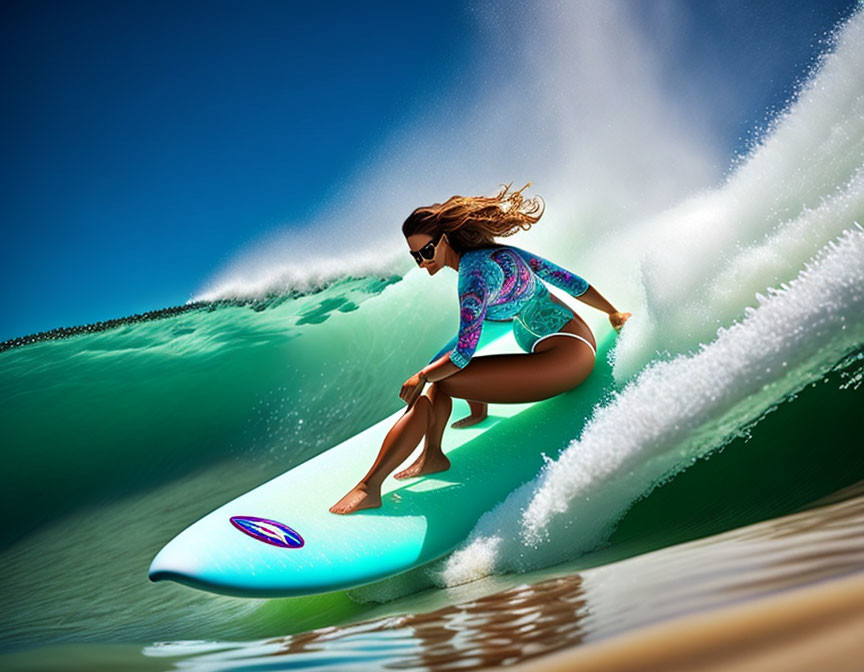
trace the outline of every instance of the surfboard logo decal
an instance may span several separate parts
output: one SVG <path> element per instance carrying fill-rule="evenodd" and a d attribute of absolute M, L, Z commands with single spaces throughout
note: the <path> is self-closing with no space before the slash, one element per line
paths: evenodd
<path fill-rule="evenodd" d="M 248 535 L 260 541 L 283 548 L 301 548 L 306 543 L 301 535 L 286 525 L 277 521 L 257 517 L 245 516 L 234 516 L 229 519 L 233 526 Z"/>

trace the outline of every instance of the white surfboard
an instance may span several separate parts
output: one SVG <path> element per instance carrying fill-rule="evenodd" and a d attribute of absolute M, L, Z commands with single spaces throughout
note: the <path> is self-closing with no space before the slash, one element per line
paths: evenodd
<path fill-rule="evenodd" d="M 298 596 L 353 588 L 410 570 L 447 554 L 468 536 L 479 518 L 520 485 L 536 476 L 544 461 L 544 455 L 555 456 L 579 433 L 594 404 L 613 386 L 606 355 L 616 335 L 610 328 L 600 344 L 595 370 L 577 389 L 545 401 L 520 404 L 490 404 L 488 419 L 467 429 L 446 428 L 442 443 L 452 467 L 447 471 L 405 481 L 387 477 L 382 489 L 382 507 L 346 515 L 331 514 L 328 510 L 370 469 L 386 434 L 403 412 L 404 408 L 351 438 L 215 510 L 175 537 L 155 557 L 148 572 L 152 581 L 171 580 L 218 593 L 255 597 Z M 518 351 L 507 323 L 487 323 L 479 354 Z M 452 420 L 468 414 L 467 402 L 454 398 Z M 420 447 L 404 463 L 411 464 Z"/>

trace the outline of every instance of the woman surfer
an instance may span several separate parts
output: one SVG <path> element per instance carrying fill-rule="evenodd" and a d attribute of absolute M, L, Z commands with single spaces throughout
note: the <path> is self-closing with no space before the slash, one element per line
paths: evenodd
<path fill-rule="evenodd" d="M 429 364 L 405 382 L 399 395 L 409 407 L 387 434 L 375 463 L 361 481 L 329 510 L 342 514 L 381 506 L 381 487 L 385 478 L 408 457 L 425 434 L 425 446 L 417 461 L 394 478 L 405 478 L 448 470 L 450 463 L 442 451 L 441 439 L 452 409 L 452 396 L 470 401 L 471 415 L 458 423 L 464 427 L 484 419 L 486 403 L 516 403 L 542 400 L 573 389 L 583 382 L 593 370 L 597 342 L 585 321 L 549 292 L 541 280 L 547 281 L 588 305 L 606 312 L 614 329 L 619 330 L 631 314 L 619 312 L 582 278 L 533 253 L 495 242 L 495 237 L 507 237 L 536 223 L 544 211 L 541 198 L 523 199 L 521 192 L 530 184 L 511 194 L 507 185 L 494 197 L 452 197 L 444 203 L 416 209 L 403 223 L 402 230 L 414 260 L 432 276 L 447 265 L 459 273 L 460 327 L 457 336 L 440 351 Z M 504 320 L 512 318 L 515 341 L 527 354 L 501 354 L 473 357 L 485 319 Z"/>

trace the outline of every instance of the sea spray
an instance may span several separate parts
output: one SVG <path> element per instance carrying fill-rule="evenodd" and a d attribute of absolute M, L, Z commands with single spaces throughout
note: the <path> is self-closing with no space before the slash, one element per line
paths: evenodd
<path fill-rule="evenodd" d="M 285 226 L 250 244 L 223 268 L 218 269 L 195 295 L 195 300 L 257 296 L 373 272 L 403 274 L 412 266 L 399 226 L 415 207 L 445 200 L 452 195 L 492 194 L 501 182 L 528 183 L 547 201 L 547 210 L 536 227 L 512 241 L 571 268 L 623 304 L 636 295 L 626 269 L 634 266 L 626 236 L 646 219 L 721 179 L 724 164 L 719 141 L 705 128 L 709 98 L 668 94 L 668 76 L 682 69 L 665 36 L 652 35 L 644 26 L 640 9 L 622 4 L 597 1 L 539 3 L 528 12 L 507 10 L 495 3 L 471 9 L 478 23 L 476 60 L 459 67 L 462 74 L 444 94 L 425 100 L 364 157 L 332 198 L 307 220 L 294 222 L 287 213 Z M 594 248 L 604 241 L 615 248 L 614 254 L 594 254 Z"/>
<path fill-rule="evenodd" d="M 748 310 L 745 319 L 720 332 L 716 340 L 693 354 L 650 365 L 609 404 L 598 409 L 579 438 L 573 441 L 558 459 L 479 521 L 466 544 L 430 573 L 441 585 L 454 585 L 495 572 L 519 571 L 551 565 L 598 547 L 631 504 L 662 481 L 733 438 L 786 397 L 823 376 L 825 371 L 864 341 L 864 231 L 857 225 L 830 243 L 786 287 L 759 298 L 759 307 Z"/>
<path fill-rule="evenodd" d="M 771 125 L 768 133 L 720 189 L 693 197 L 659 216 L 643 223 L 630 239 L 629 246 L 641 240 L 645 249 L 639 261 L 642 298 L 628 308 L 634 315 L 616 350 L 615 371 L 617 380 L 626 380 L 656 357 L 688 352 L 713 338 L 717 328 L 742 317 L 757 291 L 790 281 L 809 257 L 854 221 L 864 222 L 864 12 L 860 11 L 836 30 L 829 44 L 834 48 L 824 54 L 810 79 L 806 80 L 793 103 Z"/>

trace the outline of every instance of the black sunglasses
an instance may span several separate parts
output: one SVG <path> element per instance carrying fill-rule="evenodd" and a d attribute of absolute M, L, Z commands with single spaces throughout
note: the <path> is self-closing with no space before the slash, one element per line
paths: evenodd
<path fill-rule="evenodd" d="M 435 249 L 440 240 L 443 235 L 443 231 L 434 239 L 417 251 L 410 251 L 410 253 L 415 260 L 418 266 L 422 265 L 423 260 L 432 260 L 435 255 Z"/>

